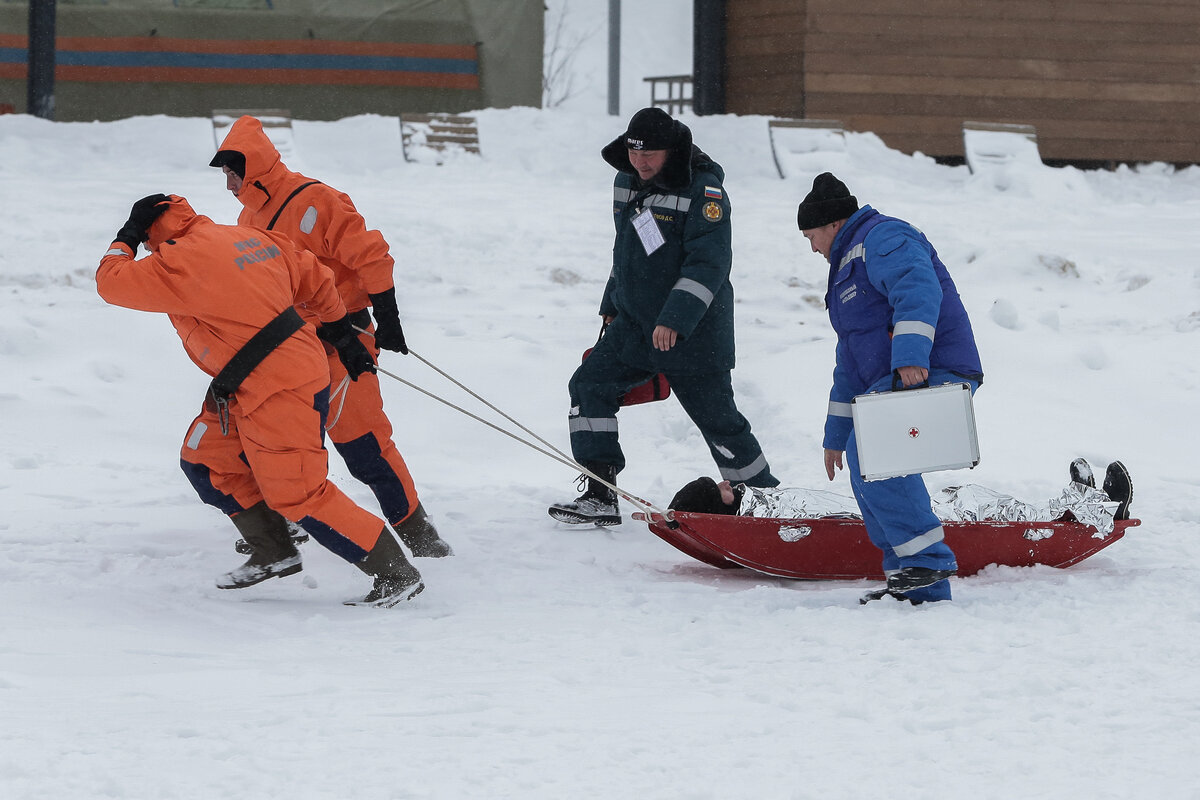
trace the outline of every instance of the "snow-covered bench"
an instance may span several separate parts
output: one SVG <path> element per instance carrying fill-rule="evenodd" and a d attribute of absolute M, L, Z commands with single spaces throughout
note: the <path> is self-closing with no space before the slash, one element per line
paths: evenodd
<path fill-rule="evenodd" d="M 440 164 L 453 154 L 462 153 L 481 154 L 476 117 L 441 113 L 403 113 L 400 117 L 402 143 L 405 160 L 411 162 L 431 162 Z"/>
<path fill-rule="evenodd" d="M 1031 124 L 999 123 L 966 121 L 962 126 L 965 157 L 972 174 L 1018 162 L 1041 166 L 1042 162 L 1038 148 L 1036 128 Z"/>
<path fill-rule="evenodd" d="M 774 162 L 781 178 L 789 178 L 789 172 L 807 176 L 812 169 L 795 169 L 790 167 L 794 157 L 823 152 L 842 152 L 845 148 L 843 123 L 836 120 L 804 119 L 770 119 L 767 124 Z"/>

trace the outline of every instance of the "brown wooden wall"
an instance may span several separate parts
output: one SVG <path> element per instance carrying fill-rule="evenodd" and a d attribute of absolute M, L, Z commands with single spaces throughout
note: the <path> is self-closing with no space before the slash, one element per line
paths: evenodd
<path fill-rule="evenodd" d="M 726 0 L 726 44 L 725 89 L 726 110 L 731 113 L 762 114 L 784 116 L 801 116 L 802 101 L 801 80 L 804 64 L 806 17 L 805 0 Z"/>
<path fill-rule="evenodd" d="M 961 123 L 967 120 L 1035 124 L 1042 156 L 1046 160 L 1200 162 L 1200 0 L 729 0 L 727 7 L 726 111 L 730 112 L 841 120 L 849 130 L 876 132 L 891 148 L 937 156 L 962 156 Z"/>

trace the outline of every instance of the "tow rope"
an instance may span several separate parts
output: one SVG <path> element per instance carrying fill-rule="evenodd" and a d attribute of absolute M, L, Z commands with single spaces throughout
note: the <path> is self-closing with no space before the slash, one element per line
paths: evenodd
<path fill-rule="evenodd" d="M 606 480 L 592 472 L 568 455 L 422 356 L 409 347 L 409 354 L 519 429 L 537 442 L 536 444 L 437 395 L 377 365 L 377 371 L 429 397 L 558 462 L 575 470 L 607 487 L 642 511 L 656 514 L 664 518 L 670 524 L 676 524 L 671 511 L 662 509 Z M 367 331 L 355 326 L 358 331 L 372 335 Z"/>

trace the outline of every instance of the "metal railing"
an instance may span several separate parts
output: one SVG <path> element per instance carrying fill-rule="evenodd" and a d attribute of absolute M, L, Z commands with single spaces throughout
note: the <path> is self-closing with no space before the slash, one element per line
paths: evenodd
<path fill-rule="evenodd" d="M 685 110 L 690 110 L 692 106 L 692 85 L 693 77 L 689 75 L 676 75 L 674 76 L 665 76 L 647 77 L 642 80 L 651 84 L 651 106 L 662 108 L 672 115 L 677 115 Z M 666 93 L 660 97 L 660 90 Z"/>

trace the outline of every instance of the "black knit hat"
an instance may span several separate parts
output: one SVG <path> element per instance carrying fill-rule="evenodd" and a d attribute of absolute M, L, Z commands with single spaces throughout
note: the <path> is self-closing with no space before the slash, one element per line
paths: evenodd
<path fill-rule="evenodd" d="M 648 107 L 639 111 L 632 117 L 627 130 L 622 136 L 626 148 L 636 150 L 671 150 L 680 139 L 676 122 L 662 109 L 655 107 Z"/>
<path fill-rule="evenodd" d="M 735 502 L 729 506 L 723 502 L 716 482 L 711 477 L 702 477 L 692 481 L 679 490 L 671 501 L 669 507 L 674 510 L 696 513 L 735 515 L 740 502 L 735 488 Z"/>
<path fill-rule="evenodd" d="M 814 180 L 812 189 L 805 197 L 798 209 L 797 223 L 800 231 L 822 227 L 833 222 L 849 218 L 859 209 L 857 199 L 850 194 L 846 185 L 831 173 L 825 172 L 817 176 Z"/>
<path fill-rule="evenodd" d="M 245 179 L 246 165 L 246 160 L 244 154 L 231 150 L 219 150 L 210 163 L 210 167 L 228 167 L 241 178 Z"/>

